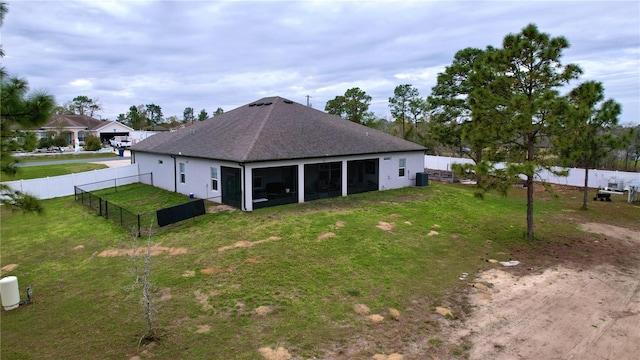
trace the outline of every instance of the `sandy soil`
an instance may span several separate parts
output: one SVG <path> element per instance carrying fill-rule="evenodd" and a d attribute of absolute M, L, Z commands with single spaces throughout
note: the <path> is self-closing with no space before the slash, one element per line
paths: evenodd
<path fill-rule="evenodd" d="M 580 267 L 558 266 L 547 269 L 540 274 L 519 275 L 496 268 L 480 274 L 474 281 L 487 286 L 476 286 L 469 296 L 473 311 L 458 334 L 472 344 L 469 353 L 469 359 L 598 359 L 635 360 L 640 359 L 640 262 L 635 262 L 635 266 L 617 266 L 610 264 Z M 640 233 L 619 227 L 591 223 L 581 226 L 586 231 L 606 235 L 609 241 L 628 242 L 636 250 L 640 249 Z"/>

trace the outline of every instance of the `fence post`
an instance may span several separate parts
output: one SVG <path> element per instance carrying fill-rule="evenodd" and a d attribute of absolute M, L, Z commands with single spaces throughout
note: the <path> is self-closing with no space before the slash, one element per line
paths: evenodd
<path fill-rule="evenodd" d="M 141 227 L 140 214 L 137 214 L 137 221 L 138 233 L 138 237 L 142 236 L 141 235 Z"/>
<path fill-rule="evenodd" d="M 102 216 L 103 216 L 102 207 L 102 199 L 100 196 L 99 201 L 99 215 Z"/>
<path fill-rule="evenodd" d="M 108 212 L 108 202 L 109 201 L 105 200 L 105 216 L 103 216 L 107 219 L 109 219 Z"/>

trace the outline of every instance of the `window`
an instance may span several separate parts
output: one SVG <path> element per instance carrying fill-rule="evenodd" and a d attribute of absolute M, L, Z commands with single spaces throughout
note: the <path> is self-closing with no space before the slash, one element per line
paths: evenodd
<path fill-rule="evenodd" d="M 179 163 L 180 175 L 180 182 L 184 184 L 186 181 L 185 167 L 185 163 Z"/>
<path fill-rule="evenodd" d="M 211 172 L 211 188 L 213 191 L 217 191 L 218 189 L 218 172 L 217 167 L 212 167 L 210 168 Z"/>
<path fill-rule="evenodd" d="M 400 158 L 399 161 L 399 174 L 398 172 L 399 177 L 403 177 L 405 176 L 406 160 L 405 158 Z"/>

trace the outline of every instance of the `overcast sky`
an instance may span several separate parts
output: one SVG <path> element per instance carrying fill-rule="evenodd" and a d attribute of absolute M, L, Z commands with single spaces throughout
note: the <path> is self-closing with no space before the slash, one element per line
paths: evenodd
<path fill-rule="evenodd" d="M 607 98 L 613 98 L 624 106 L 620 123 L 640 124 L 640 1 L 426 1 L 147 1 L 15 1 L 8 1 L 8 11 L 2 29 L 3 66 L 11 73 L 27 79 L 32 90 L 45 90 L 54 95 L 58 104 L 64 104 L 80 94 L 97 100 L 104 107 L 98 117 L 114 120 L 121 113 L 126 113 L 131 105 L 154 104 L 161 106 L 165 117 L 174 115 L 182 119 L 185 107 L 193 107 L 196 114 L 203 108 L 210 114 L 219 107 L 227 111 L 267 96 L 280 96 L 304 104 L 309 100 L 314 109 L 324 110 L 327 101 L 353 87 L 359 87 L 372 97 L 371 111 L 381 116 L 389 116 L 388 101 L 397 85 L 412 84 L 425 98 L 436 83 L 436 75 L 450 64 L 456 52 L 467 47 L 499 47 L 507 34 L 520 32 L 528 23 L 535 23 L 541 32 L 566 37 L 572 46 L 564 52 L 563 62 L 580 64 L 584 72 L 578 81 L 597 80 L 604 84 Z"/>

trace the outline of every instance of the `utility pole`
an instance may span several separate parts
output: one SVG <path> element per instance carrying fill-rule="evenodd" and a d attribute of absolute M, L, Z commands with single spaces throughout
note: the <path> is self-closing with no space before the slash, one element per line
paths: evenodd
<path fill-rule="evenodd" d="M 307 101 L 307 107 L 308 107 L 312 106 L 310 104 L 310 100 L 308 100 L 312 97 L 308 95 L 306 95 Z"/>

